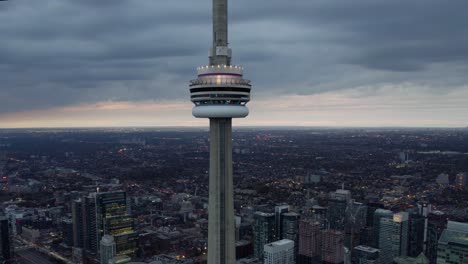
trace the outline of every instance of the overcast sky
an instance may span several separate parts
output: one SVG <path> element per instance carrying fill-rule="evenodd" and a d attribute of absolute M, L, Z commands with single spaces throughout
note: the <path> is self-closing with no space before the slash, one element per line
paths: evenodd
<path fill-rule="evenodd" d="M 237 125 L 363 126 L 468 126 L 468 1 L 463 0 L 230 0 L 230 42 L 234 64 L 245 66 L 245 77 L 252 80 L 253 86 L 250 117 L 235 121 Z M 207 120 L 192 118 L 188 82 L 196 76 L 195 67 L 206 64 L 211 38 L 211 0 L 11 0 L 0 3 L 0 127 L 137 126 L 180 126 L 207 125 Z"/>

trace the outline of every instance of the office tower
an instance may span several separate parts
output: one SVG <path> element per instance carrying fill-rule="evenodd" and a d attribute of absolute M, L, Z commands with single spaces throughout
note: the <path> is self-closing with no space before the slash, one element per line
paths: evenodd
<path fill-rule="evenodd" d="M 128 214 L 127 207 L 127 196 L 125 192 L 120 191 L 114 192 L 92 193 L 84 198 L 84 207 L 83 216 L 85 237 L 84 242 L 86 251 L 94 255 L 99 253 L 98 243 L 105 234 L 113 236 L 116 244 L 116 255 L 133 255 L 137 249 L 137 243 L 138 237 L 134 230 L 134 219 Z"/>
<path fill-rule="evenodd" d="M 400 162 L 403 163 L 408 163 L 409 161 L 409 153 L 406 151 L 401 152 L 399 154 Z"/>
<path fill-rule="evenodd" d="M 251 82 L 243 78 L 243 68 L 231 65 L 231 50 L 228 46 L 228 0 L 213 0 L 213 45 L 210 50 L 209 65 L 198 68 L 198 78 L 190 82 L 191 101 L 195 104 L 192 113 L 196 118 L 210 118 L 210 159 L 209 182 L 209 197 L 208 254 L 207 260 L 208 264 L 235 263 L 235 243 L 232 165 L 232 118 L 242 118 L 248 116 L 248 109 L 245 105 L 250 99 Z"/>
<path fill-rule="evenodd" d="M 340 189 L 335 192 L 330 193 L 329 197 L 328 206 L 328 220 L 330 229 L 339 230 L 344 230 L 346 221 L 346 210 L 351 198 L 351 194 L 349 190 L 344 190 Z"/>
<path fill-rule="evenodd" d="M 424 216 L 417 213 L 413 213 L 409 215 L 409 231 L 408 252 L 408 256 L 412 257 L 416 257 L 420 255 L 423 251 L 425 232 L 425 225 L 426 219 Z"/>
<path fill-rule="evenodd" d="M 378 264 L 379 256 L 379 250 L 375 248 L 361 245 L 359 245 L 352 250 L 352 263 L 355 264 Z"/>
<path fill-rule="evenodd" d="M 283 213 L 283 217 L 281 229 L 282 229 L 282 234 L 281 238 L 284 239 L 288 239 L 294 241 L 295 248 L 294 252 L 294 256 L 298 255 L 297 254 L 298 248 L 298 237 L 299 221 L 300 215 L 296 213 L 292 212 L 288 212 L 290 213 Z"/>
<path fill-rule="evenodd" d="M 115 255 L 116 257 L 116 244 L 114 240 L 114 237 L 110 235 L 104 235 L 101 240 L 100 243 L 100 263 L 103 264 L 108 264 L 110 260 L 114 258 Z"/>
<path fill-rule="evenodd" d="M 425 217 L 427 217 L 430 212 L 431 214 L 432 209 L 432 205 L 430 203 L 424 202 L 423 203 L 419 203 L 417 204 L 418 210 L 418 214 L 421 215 Z"/>
<path fill-rule="evenodd" d="M 448 221 L 447 227 L 443 232 L 440 238 L 438 243 L 437 258 L 437 264 L 468 264 L 468 223 L 464 223 L 451 221 Z"/>
<path fill-rule="evenodd" d="M 423 241 L 423 252 L 425 249 L 427 244 L 428 224 L 428 216 L 432 211 L 432 206 L 431 204 L 426 202 L 421 202 L 423 203 L 418 203 L 418 214 L 422 216 L 424 219 Z M 411 255 L 411 256 L 415 256 L 412 252 Z"/>
<path fill-rule="evenodd" d="M 393 218 L 381 218 L 380 221 L 379 233 L 380 259 L 380 264 L 392 264 L 395 257 L 402 256 L 407 256 L 409 223 L 408 216 L 408 212 L 401 212 L 393 215 Z"/>
<path fill-rule="evenodd" d="M 362 203 L 354 202 L 356 201 L 351 201 L 348 206 L 346 213 L 345 234 L 346 232 L 345 239 L 345 247 L 351 249 L 360 244 L 360 240 L 361 230 L 365 229 L 366 227 L 367 210 L 367 206 Z"/>
<path fill-rule="evenodd" d="M 254 217 L 253 231 L 254 235 L 254 257 L 262 261 L 263 257 L 264 245 L 272 242 L 276 241 L 275 215 L 272 213 L 255 212 Z"/>
<path fill-rule="evenodd" d="M 264 264 L 295 264 L 294 255 L 294 241 L 286 239 L 277 241 L 264 245 Z"/>
<path fill-rule="evenodd" d="M 283 214 L 289 212 L 289 205 L 278 205 L 280 206 L 275 206 L 275 217 L 277 233 L 277 237 L 278 239 L 282 239 L 282 226 L 283 226 L 282 222 L 283 218 Z"/>
<path fill-rule="evenodd" d="M 73 223 L 72 218 L 67 217 L 63 217 L 61 221 L 62 236 L 63 240 L 63 244 L 68 247 L 73 247 L 74 243 L 73 230 Z"/>
<path fill-rule="evenodd" d="M 309 212 L 311 217 L 315 219 L 316 220 L 325 222 L 325 221 L 327 217 L 328 211 L 327 207 L 323 207 L 318 205 L 313 205 Z"/>
<path fill-rule="evenodd" d="M 134 219 L 128 214 L 127 205 L 127 196 L 125 192 L 121 191 L 114 192 L 96 193 L 96 214 L 97 234 L 98 242 L 106 234 L 113 236 L 116 244 L 116 255 L 133 255 L 137 249 L 137 235 L 134 230 Z"/>
<path fill-rule="evenodd" d="M 86 256 L 95 255 L 98 253 L 98 241 L 96 211 L 97 211 L 96 206 L 96 193 L 92 193 L 87 196 L 83 197 L 81 202 L 83 222 L 83 245 L 85 250 Z"/>
<path fill-rule="evenodd" d="M 327 264 L 340 264 L 344 262 L 344 233 L 340 231 L 336 230 L 323 230 L 322 233 L 322 263 Z"/>
<path fill-rule="evenodd" d="M 10 238 L 9 226 L 8 219 L 4 216 L 0 216 L 0 260 L 5 261 L 1 263 L 11 263 L 9 262 L 12 258 L 12 246 Z"/>
<path fill-rule="evenodd" d="M 377 209 L 374 214 L 373 225 L 374 223 L 374 247 L 379 248 L 380 248 L 379 242 L 380 232 L 380 220 L 383 218 L 393 218 L 393 212 L 389 210 L 381 209 Z"/>
<path fill-rule="evenodd" d="M 297 260 L 298 264 L 311 264 L 320 263 L 322 235 L 321 228 L 321 223 L 317 221 L 310 219 L 299 220 L 299 235 L 298 252 L 298 256 Z"/>
<path fill-rule="evenodd" d="M 73 234 L 73 246 L 77 248 L 84 248 L 84 236 L 83 238 L 84 232 L 83 210 L 83 203 L 82 199 L 78 199 L 73 201 L 72 202 L 72 212 Z"/>
<path fill-rule="evenodd" d="M 373 227 L 374 225 L 374 215 L 376 210 L 378 209 L 382 209 L 385 207 L 380 203 L 370 202 L 366 204 L 367 208 L 366 213 L 366 225 L 369 227 Z"/>
<path fill-rule="evenodd" d="M 447 225 L 447 217 L 443 212 L 439 211 L 434 211 L 428 215 L 427 241 L 426 245 L 425 254 L 428 258 L 430 264 L 436 264 L 437 258 L 437 253 L 438 241 Z"/>

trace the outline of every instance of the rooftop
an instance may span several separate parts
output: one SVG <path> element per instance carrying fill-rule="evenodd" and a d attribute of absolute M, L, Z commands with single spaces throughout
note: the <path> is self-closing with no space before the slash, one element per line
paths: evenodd
<path fill-rule="evenodd" d="M 364 252 L 374 253 L 379 252 L 379 249 L 377 249 L 372 247 L 361 245 L 354 247 L 355 250 L 366 251 Z"/>
<path fill-rule="evenodd" d="M 281 240 L 264 245 L 266 246 L 273 247 L 278 246 L 282 246 L 287 245 L 295 242 L 293 241 L 288 239 L 285 239 Z"/>
<path fill-rule="evenodd" d="M 468 245 L 468 223 L 465 223 L 449 221 L 447 227 L 443 232 L 439 240 L 440 245 L 441 244 L 445 244 L 452 243 L 457 244 Z"/>

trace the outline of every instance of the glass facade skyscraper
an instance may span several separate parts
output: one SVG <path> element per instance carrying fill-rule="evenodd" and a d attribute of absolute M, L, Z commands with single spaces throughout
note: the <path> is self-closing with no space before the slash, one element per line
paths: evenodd
<path fill-rule="evenodd" d="M 468 264 L 468 223 L 464 223 L 449 221 L 446 228 L 443 232 L 439 240 L 437 254 L 437 264 Z"/>
<path fill-rule="evenodd" d="M 256 212 L 254 216 L 253 233 L 254 231 L 254 257 L 260 260 L 263 260 L 264 245 L 277 240 L 276 226 L 275 219 L 275 214 L 271 213 Z"/>
<path fill-rule="evenodd" d="M 379 234 L 380 256 L 380 264 L 392 264 L 395 257 L 402 256 L 407 256 L 409 223 L 408 223 L 408 212 L 399 212 L 401 213 L 394 214 L 392 218 L 384 218 L 386 217 L 380 219 Z"/>
<path fill-rule="evenodd" d="M 389 210 L 381 209 L 376 209 L 374 213 L 373 226 L 374 224 L 374 240 L 373 238 L 374 243 L 373 246 L 377 248 L 380 248 L 380 238 L 380 222 L 382 218 L 392 218 L 393 216 L 393 212 Z"/>
<path fill-rule="evenodd" d="M 104 235 L 110 235 L 114 237 L 116 245 L 116 255 L 132 255 L 136 252 L 137 246 L 137 235 L 134 230 L 134 219 L 128 214 L 127 205 L 127 198 L 126 193 L 122 191 L 115 192 L 97 193 L 96 198 L 97 239 L 99 242 Z"/>
<path fill-rule="evenodd" d="M 329 228 L 335 230 L 344 230 L 346 222 L 346 211 L 351 198 L 351 194 L 350 194 L 349 190 L 338 190 L 335 192 L 330 193 L 328 204 L 328 216 Z"/>

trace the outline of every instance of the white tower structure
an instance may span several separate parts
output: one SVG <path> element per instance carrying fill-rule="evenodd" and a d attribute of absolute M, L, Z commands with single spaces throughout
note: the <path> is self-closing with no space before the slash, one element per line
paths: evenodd
<path fill-rule="evenodd" d="M 208 264 L 235 264 L 235 234 L 233 196 L 232 145 L 232 118 L 242 118 L 247 116 L 249 112 L 245 105 L 250 99 L 250 92 L 251 88 L 250 81 L 243 79 L 243 67 L 231 65 L 231 50 L 228 46 L 228 5 L 227 0 L 213 0 L 213 45 L 209 53 L 209 65 L 198 68 L 198 78 L 190 82 L 191 101 L 195 104 L 192 113 L 196 118 L 210 118 L 210 159 L 209 182 L 209 221 L 208 244 Z"/>
<path fill-rule="evenodd" d="M 295 264 L 294 257 L 294 241 L 286 239 L 281 240 L 264 245 L 264 264 Z"/>
<path fill-rule="evenodd" d="M 116 256 L 116 243 L 113 236 L 109 235 L 104 235 L 101 241 L 100 242 L 100 263 L 104 264 L 108 264 L 111 259 L 115 256 Z"/>

